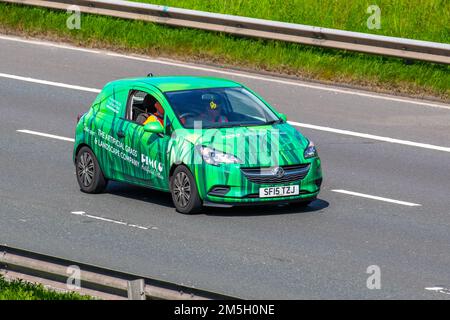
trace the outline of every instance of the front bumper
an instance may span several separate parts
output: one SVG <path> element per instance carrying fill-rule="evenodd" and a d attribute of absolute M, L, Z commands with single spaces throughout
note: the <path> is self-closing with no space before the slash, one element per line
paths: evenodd
<path fill-rule="evenodd" d="M 228 208 L 238 206 L 247 206 L 268 205 L 283 204 L 288 203 L 307 202 L 316 199 L 318 194 L 319 194 L 320 190 L 310 194 L 301 194 L 300 196 L 290 197 L 265 198 L 260 198 L 260 201 L 241 201 L 233 202 L 228 198 L 226 202 L 218 200 L 216 201 L 211 201 L 207 200 L 203 202 L 203 205 L 209 207 L 215 207 Z"/>
<path fill-rule="evenodd" d="M 198 181 L 198 185 L 204 186 L 199 191 L 204 205 L 209 206 L 227 207 L 231 206 L 264 204 L 275 203 L 285 203 L 307 201 L 314 199 L 319 194 L 322 181 L 321 163 L 319 158 L 314 158 L 308 161 L 310 167 L 308 173 L 301 180 L 285 183 L 255 183 L 248 180 L 242 173 L 238 165 L 226 167 L 217 167 L 209 166 L 207 171 L 202 175 L 203 181 Z M 271 197 L 259 198 L 259 189 L 263 187 L 284 186 L 288 185 L 299 185 L 300 194 L 293 196 Z M 211 191 L 218 187 L 224 187 L 229 190 L 223 195 L 218 195 Z"/>

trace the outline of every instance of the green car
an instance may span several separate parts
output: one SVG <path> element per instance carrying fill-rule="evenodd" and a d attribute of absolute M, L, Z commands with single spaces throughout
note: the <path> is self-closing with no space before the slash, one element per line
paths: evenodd
<path fill-rule="evenodd" d="M 278 112 L 252 90 L 236 82 L 220 78 L 185 76 L 149 77 L 126 79 L 109 82 L 96 98 L 88 112 L 78 118 L 73 156 L 76 169 L 76 175 L 81 191 L 89 193 L 101 193 L 109 180 L 121 181 L 171 193 L 175 208 L 182 213 L 195 213 L 205 206 L 225 207 L 275 203 L 296 203 L 304 207 L 317 197 L 322 181 L 321 163 L 315 145 L 286 122 L 286 116 Z"/>

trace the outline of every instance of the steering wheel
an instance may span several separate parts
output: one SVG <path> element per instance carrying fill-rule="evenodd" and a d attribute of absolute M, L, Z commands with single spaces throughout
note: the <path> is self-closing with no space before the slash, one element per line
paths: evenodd
<path fill-rule="evenodd" d="M 135 121 L 140 124 L 143 124 L 147 119 L 150 115 L 150 114 L 144 112 L 142 113 L 141 113 L 137 116 Z"/>
<path fill-rule="evenodd" d="M 186 112 L 182 114 L 179 117 L 179 118 L 181 122 L 183 118 L 185 121 L 187 117 L 196 117 L 198 114 L 191 112 Z"/>

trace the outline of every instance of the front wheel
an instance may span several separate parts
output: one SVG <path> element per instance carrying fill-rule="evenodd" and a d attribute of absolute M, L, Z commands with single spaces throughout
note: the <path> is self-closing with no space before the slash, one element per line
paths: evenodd
<path fill-rule="evenodd" d="M 89 147 L 83 146 L 79 151 L 76 157 L 76 174 L 78 183 L 80 187 L 81 191 L 88 193 L 100 193 L 105 189 L 107 182 L 100 167 L 96 157 L 92 151 Z"/>
<path fill-rule="evenodd" d="M 193 176 L 187 167 L 181 165 L 176 168 L 171 178 L 170 183 L 171 189 L 172 199 L 177 211 L 181 213 L 187 214 L 191 214 L 200 211 L 202 207 L 202 203 L 198 193 L 197 187 Z"/>

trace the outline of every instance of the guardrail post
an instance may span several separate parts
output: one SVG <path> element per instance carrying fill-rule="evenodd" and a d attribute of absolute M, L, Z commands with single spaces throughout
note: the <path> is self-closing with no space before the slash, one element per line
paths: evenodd
<path fill-rule="evenodd" d="M 146 300 L 146 297 L 144 289 L 145 285 L 144 279 L 136 279 L 138 280 L 129 281 L 127 286 L 128 288 L 128 299 L 131 300 Z"/>

